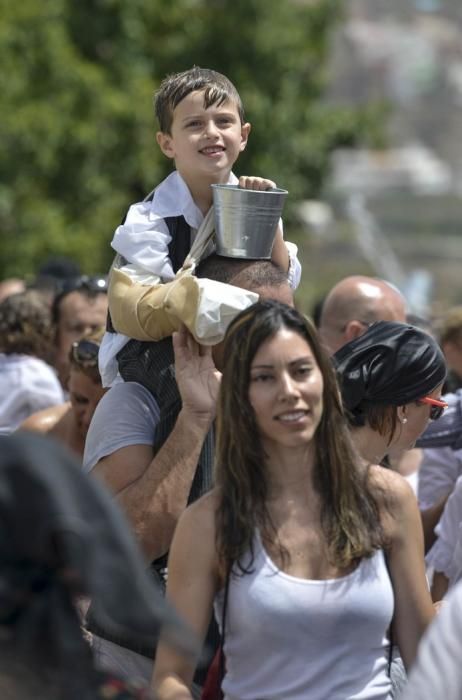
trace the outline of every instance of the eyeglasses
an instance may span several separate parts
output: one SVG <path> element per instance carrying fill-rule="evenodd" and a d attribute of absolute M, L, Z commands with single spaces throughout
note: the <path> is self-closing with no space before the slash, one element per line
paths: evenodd
<path fill-rule="evenodd" d="M 91 340 L 83 339 L 73 343 L 71 349 L 71 357 L 74 362 L 84 368 L 97 366 L 98 362 L 99 345 Z"/>
<path fill-rule="evenodd" d="M 430 419 L 434 421 L 438 419 L 442 416 L 445 409 L 448 408 L 448 404 L 444 401 L 439 399 L 435 399 L 430 397 L 423 397 L 417 401 L 417 403 L 426 404 L 430 405 Z"/>

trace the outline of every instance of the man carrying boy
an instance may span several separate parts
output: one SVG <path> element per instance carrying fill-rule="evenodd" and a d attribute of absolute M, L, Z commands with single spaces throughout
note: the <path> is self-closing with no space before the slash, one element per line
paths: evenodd
<path fill-rule="evenodd" d="M 213 201 L 211 184 L 239 184 L 242 188 L 264 190 L 275 186 L 274 182 L 263 178 L 242 176 L 239 180 L 232 172 L 233 165 L 246 146 L 251 126 L 245 122 L 242 104 L 237 90 L 226 77 L 212 70 L 195 67 L 190 70 L 167 77 L 162 83 L 155 99 L 155 110 L 160 128 L 156 138 L 163 153 L 174 162 L 176 168 L 145 201 L 132 205 L 124 222 L 116 231 L 111 245 L 124 259 L 123 271 L 136 283 L 148 285 L 158 281 L 170 281 L 181 266 L 189 251 L 193 239 Z M 113 382 L 117 373 L 116 355 L 129 340 L 129 331 L 119 325 L 116 333 L 108 333 L 103 341 L 100 356 L 100 369 L 104 385 L 108 386 Z M 272 261 L 287 274 L 292 289 L 298 287 L 301 271 L 295 244 L 285 243 L 279 225 L 272 251 Z"/>

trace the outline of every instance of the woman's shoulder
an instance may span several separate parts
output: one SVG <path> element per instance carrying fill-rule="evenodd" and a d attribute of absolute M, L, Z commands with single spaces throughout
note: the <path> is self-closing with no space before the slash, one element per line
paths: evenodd
<path fill-rule="evenodd" d="M 370 479 L 371 489 L 379 508 L 381 522 L 386 539 L 391 546 L 403 539 L 420 521 L 416 496 L 406 479 L 395 471 L 374 464 L 370 469 Z"/>
<path fill-rule="evenodd" d="M 371 490 L 379 505 L 385 505 L 389 508 L 399 508 L 405 506 L 408 502 L 416 503 L 416 498 L 415 494 L 407 480 L 397 472 L 379 465 L 370 465 L 369 470 L 369 481 Z"/>

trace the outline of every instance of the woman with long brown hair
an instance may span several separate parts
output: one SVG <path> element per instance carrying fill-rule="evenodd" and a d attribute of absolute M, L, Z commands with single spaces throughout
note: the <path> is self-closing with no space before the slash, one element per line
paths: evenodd
<path fill-rule="evenodd" d="M 204 636 L 213 606 L 224 635 L 226 670 L 221 686 L 226 699 L 342 700 L 372 698 L 386 700 L 390 692 L 387 631 L 393 619 L 396 639 L 406 664 L 412 664 L 419 639 L 434 614 L 425 579 L 421 528 L 415 496 L 400 476 L 375 465 L 366 465 L 355 452 L 343 412 L 334 371 L 310 323 L 295 310 L 271 301 L 258 303 L 238 316 L 230 326 L 225 339 L 223 375 L 218 409 L 215 489 L 186 510 L 177 528 L 169 559 L 168 597 L 200 637 Z M 156 659 L 154 682 L 160 700 L 191 698 L 189 689 L 194 669 L 189 660 L 161 643 Z"/>

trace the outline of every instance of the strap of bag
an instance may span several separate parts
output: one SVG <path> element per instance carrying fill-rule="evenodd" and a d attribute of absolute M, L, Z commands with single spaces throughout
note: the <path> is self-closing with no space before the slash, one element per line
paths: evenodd
<path fill-rule="evenodd" d="M 389 625 L 388 634 L 389 642 L 388 655 L 387 670 L 389 678 L 391 678 L 391 670 L 393 658 L 394 639 L 393 630 L 393 621 Z M 392 582 L 390 571 L 387 552 L 384 549 L 385 561 L 386 565 L 389 577 Z"/>
<path fill-rule="evenodd" d="M 232 570 L 228 569 L 225 580 L 224 596 L 222 612 L 221 627 L 221 642 L 219 650 L 219 682 L 220 686 L 225 674 L 225 657 L 224 653 L 225 635 L 226 615 L 227 611 L 229 590 L 231 571 Z"/>
<path fill-rule="evenodd" d="M 193 274 L 197 263 L 200 261 L 205 250 L 212 238 L 215 230 L 214 207 L 212 205 L 199 228 L 191 249 L 177 275 L 179 275 L 187 270 Z"/>

